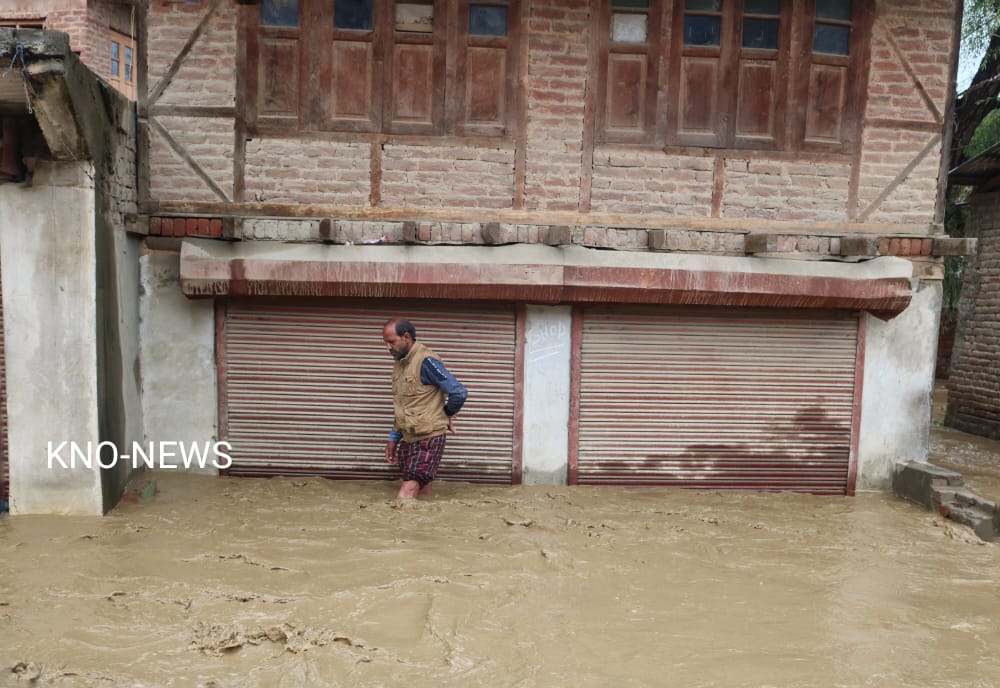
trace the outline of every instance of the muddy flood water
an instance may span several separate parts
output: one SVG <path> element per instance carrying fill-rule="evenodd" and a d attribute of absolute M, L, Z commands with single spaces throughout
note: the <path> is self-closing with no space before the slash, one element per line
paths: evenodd
<path fill-rule="evenodd" d="M 441 482 L 430 500 L 406 503 L 395 501 L 396 482 L 347 483 L 305 478 L 261 480 L 202 477 L 165 472 L 155 474 L 160 493 L 144 504 L 122 504 L 105 518 L 11 516 L 0 520 L 0 686 L 439 686 L 972 687 L 1000 686 L 1000 546 L 982 543 L 966 528 L 884 494 L 864 493 L 852 498 L 648 489 L 557 487 L 500 488 Z M 999 484 L 1000 446 L 936 427 L 933 451 L 979 473 L 971 482 L 985 494 Z"/>
<path fill-rule="evenodd" d="M 870 493 L 851 498 L 643 489 L 546 487 L 500 488 L 441 482 L 433 499 L 414 503 L 396 502 L 394 482 L 349 483 L 312 479 L 231 479 L 158 473 L 159 494 L 144 504 L 123 504 L 105 518 L 19 517 L 0 519 L 0 684 L 86 686 L 1000 686 L 1000 546 L 983 544 L 967 529 L 892 497 Z"/>

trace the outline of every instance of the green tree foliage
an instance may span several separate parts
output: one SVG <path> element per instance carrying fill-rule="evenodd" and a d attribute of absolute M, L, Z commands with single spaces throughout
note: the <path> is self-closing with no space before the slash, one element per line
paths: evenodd
<path fill-rule="evenodd" d="M 977 127 L 969 143 L 965 149 L 965 155 L 968 160 L 980 154 L 998 142 L 1000 142 L 1000 110 L 994 109 L 986 115 Z"/>
<path fill-rule="evenodd" d="M 1000 3 L 996 0 L 966 0 L 964 4 L 961 49 L 963 59 L 967 59 L 971 56 L 982 55 L 989 45 L 991 38 L 1000 28 Z"/>

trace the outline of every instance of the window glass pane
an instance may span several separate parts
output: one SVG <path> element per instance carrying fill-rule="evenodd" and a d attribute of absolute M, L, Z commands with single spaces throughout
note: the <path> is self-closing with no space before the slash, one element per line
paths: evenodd
<path fill-rule="evenodd" d="M 405 32 L 411 32 L 432 33 L 434 21 L 433 15 L 434 5 L 406 4 L 396 4 L 395 23 L 395 30 Z"/>
<path fill-rule="evenodd" d="M 372 31 L 373 25 L 372 0 L 335 0 L 334 9 L 334 27 L 341 29 Z"/>
<path fill-rule="evenodd" d="M 130 64 L 133 62 L 132 53 L 132 48 L 127 46 L 125 48 L 125 61 Z"/>
<path fill-rule="evenodd" d="M 649 8 L 649 0 L 612 0 L 612 7 L 619 8 Z"/>
<path fill-rule="evenodd" d="M 721 17 L 690 15 L 685 17 L 684 28 L 684 45 L 693 45 L 718 46 L 720 42 Z"/>
<path fill-rule="evenodd" d="M 119 76 L 119 61 L 115 60 L 111 60 L 111 75 L 116 77 Z"/>
<path fill-rule="evenodd" d="M 846 26 L 816 23 L 813 44 L 813 52 L 840 55 L 848 55 L 849 48 L 850 28 Z"/>
<path fill-rule="evenodd" d="M 614 42 L 639 44 L 647 42 L 647 16 L 644 14 L 613 14 L 612 21 L 611 37 Z"/>
<path fill-rule="evenodd" d="M 744 7 L 744 13 L 748 14 L 769 15 L 776 16 L 780 14 L 780 0 L 746 0 Z"/>
<path fill-rule="evenodd" d="M 507 36 L 507 7 L 489 6 L 471 6 L 469 17 L 469 35 L 484 36 Z"/>
<path fill-rule="evenodd" d="M 722 0 L 685 0 L 685 11 L 698 11 L 721 12 Z"/>
<path fill-rule="evenodd" d="M 299 22 L 299 11 L 298 0 L 262 0 L 261 7 L 260 21 L 263 25 L 272 26 L 298 26 Z"/>
<path fill-rule="evenodd" d="M 816 5 L 816 17 L 819 19 L 828 19 L 844 21 L 851 21 L 852 7 L 851 0 L 817 0 Z"/>
<path fill-rule="evenodd" d="M 113 40 L 111 43 L 111 56 L 115 59 L 119 58 L 119 44 Z"/>
<path fill-rule="evenodd" d="M 743 23 L 742 47 L 746 48 L 769 49 L 778 49 L 779 22 L 777 19 L 754 19 L 746 18 Z"/>
<path fill-rule="evenodd" d="M 124 77 L 126 82 L 132 82 L 132 70 L 131 65 L 127 64 L 125 66 L 125 72 Z"/>

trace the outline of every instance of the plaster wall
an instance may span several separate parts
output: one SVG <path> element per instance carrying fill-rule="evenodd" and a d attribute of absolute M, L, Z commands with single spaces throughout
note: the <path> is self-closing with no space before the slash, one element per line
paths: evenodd
<path fill-rule="evenodd" d="M 886 322 L 866 314 L 866 333 L 862 406 L 859 437 L 857 486 L 858 490 L 889 489 L 893 468 L 897 462 L 909 460 L 926 461 L 928 452 L 937 340 L 942 294 L 941 282 L 926 282 L 919 285 L 908 308 L 895 318 Z"/>
<path fill-rule="evenodd" d="M 139 357 L 142 375 L 142 415 L 146 442 L 191 442 L 202 444 L 217 439 L 217 384 L 215 362 L 214 302 L 210 300 L 190 300 L 183 295 L 179 287 L 179 255 L 175 252 L 146 250 L 140 258 L 139 341 Z M 217 469 L 209 465 L 203 468 L 180 469 L 217 475 Z"/>
<path fill-rule="evenodd" d="M 568 306 L 526 306 L 526 325 L 524 359 L 522 466 L 522 484 L 566 484 L 568 461 L 568 430 L 570 410 L 570 378 L 572 309 Z"/>
<path fill-rule="evenodd" d="M 12 514 L 51 513 L 101 515 L 103 508 L 100 469 L 95 461 L 90 468 L 79 462 L 71 466 L 68 451 L 62 454 L 68 467 L 55 460 L 49 469 L 48 443 L 74 442 L 99 444 L 98 415 L 95 248 L 95 196 L 90 163 L 39 163 L 31 185 L 0 185 L 0 268 L 4 301 L 4 337 L 9 427 L 10 507 Z"/>

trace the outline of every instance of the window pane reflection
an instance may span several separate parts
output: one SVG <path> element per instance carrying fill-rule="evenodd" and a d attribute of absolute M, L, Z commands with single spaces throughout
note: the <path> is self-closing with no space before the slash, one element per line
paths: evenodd
<path fill-rule="evenodd" d="M 334 7 L 334 26 L 339 29 L 371 31 L 373 27 L 372 0 L 336 0 Z"/>
<path fill-rule="evenodd" d="M 260 15 L 261 24 L 269 26 L 286 26 L 291 27 L 298 26 L 299 22 L 299 9 L 298 0 L 263 0 L 261 4 Z"/>
<path fill-rule="evenodd" d="M 849 49 L 850 27 L 837 25 L 817 23 L 815 27 L 813 46 L 813 52 L 838 55 L 848 55 Z"/>
<path fill-rule="evenodd" d="M 748 19 L 744 19 L 743 26 L 742 47 L 760 49 L 778 49 L 779 21 L 775 19 Z"/>
<path fill-rule="evenodd" d="M 469 35 L 486 36 L 506 36 L 508 32 L 507 21 L 507 7 L 491 6 L 471 6 L 469 17 Z"/>
<path fill-rule="evenodd" d="M 721 17 L 690 15 L 685 17 L 684 26 L 684 45 L 716 46 L 720 45 Z"/>

